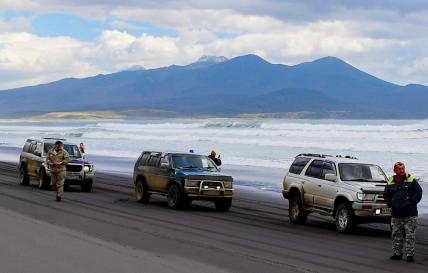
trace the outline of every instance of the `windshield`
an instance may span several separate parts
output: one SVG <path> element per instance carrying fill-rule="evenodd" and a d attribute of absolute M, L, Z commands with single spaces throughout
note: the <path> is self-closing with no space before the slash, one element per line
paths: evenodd
<path fill-rule="evenodd" d="M 82 157 L 80 153 L 77 145 L 63 144 L 63 149 L 67 151 L 70 157 L 79 158 L 81 158 Z M 47 154 L 49 150 L 53 148 L 54 144 L 52 143 L 45 143 L 44 146 L 44 154 Z"/>
<path fill-rule="evenodd" d="M 349 181 L 372 182 L 386 182 L 386 177 L 384 173 L 380 167 L 376 165 L 369 164 L 353 163 L 340 163 L 339 168 L 340 176 L 342 181 Z"/>
<path fill-rule="evenodd" d="M 197 155 L 173 155 L 172 158 L 173 166 L 176 168 L 197 168 L 204 169 L 217 170 L 216 166 L 214 164 L 207 156 Z"/>

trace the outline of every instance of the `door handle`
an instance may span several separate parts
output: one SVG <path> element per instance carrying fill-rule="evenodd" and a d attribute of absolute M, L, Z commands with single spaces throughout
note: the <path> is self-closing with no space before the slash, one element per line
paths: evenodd
<path fill-rule="evenodd" d="M 323 186 L 319 184 L 318 187 L 322 187 Z"/>

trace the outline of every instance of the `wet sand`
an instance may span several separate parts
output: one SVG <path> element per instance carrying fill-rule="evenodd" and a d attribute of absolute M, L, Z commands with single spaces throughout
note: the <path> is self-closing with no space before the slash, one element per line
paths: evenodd
<path fill-rule="evenodd" d="M 154 197 L 149 204 L 136 203 L 133 196 L 132 182 L 129 176 L 104 173 L 98 173 L 93 193 L 83 193 L 72 187 L 65 194 L 63 203 L 54 202 L 54 192 L 38 190 L 34 181 L 30 186 L 20 186 L 17 182 L 16 164 L 2 162 L 0 166 L 0 221 L 5 224 L 0 225 L 0 255 L 5 272 L 130 272 L 169 272 L 173 269 L 179 272 L 387 272 L 425 272 L 428 267 L 428 227 L 423 219 L 418 228 L 416 263 L 393 262 L 388 259 L 391 253 L 389 228 L 385 225 L 363 225 L 352 236 L 336 233 L 334 222 L 328 218 L 311 215 L 306 225 L 291 225 L 288 220 L 288 202 L 278 193 L 260 191 L 245 187 L 237 187 L 232 207 L 229 212 L 217 212 L 212 204 L 207 202 L 194 202 L 190 208 L 179 211 L 170 210 L 163 197 Z"/>

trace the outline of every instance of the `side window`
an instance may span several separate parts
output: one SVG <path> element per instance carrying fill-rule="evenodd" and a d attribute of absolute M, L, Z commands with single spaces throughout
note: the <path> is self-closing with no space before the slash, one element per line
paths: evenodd
<path fill-rule="evenodd" d="M 28 153 L 29 151 L 30 145 L 32 145 L 28 142 L 27 142 L 24 144 L 23 151 L 24 152 Z"/>
<path fill-rule="evenodd" d="M 34 154 L 36 147 L 36 145 L 32 143 L 31 143 L 28 150 L 29 153 Z"/>
<path fill-rule="evenodd" d="M 168 158 L 164 157 L 161 157 L 160 160 L 160 166 L 163 164 L 161 163 L 165 163 L 169 165 L 169 163 Z"/>
<path fill-rule="evenodd" d="M 321 160 L 314 160 L 310 165 L 306 171 L 305 175 L 311 177 L 322 179 L 323 161 Z"/>
<path fill-rule="evenodd" d="M 149 160 L 148 166 L 154 167 L 158 167 L 160 159 L 160 157 L 158 156 L 151 156 Z"/>
<path fill-rule="evenodd" d="M 34 150 L 34 154 L 37 156 L 41 156 L 42 150 L 42 144 L 41 142 L 37 142 L 37 144 L 35 146 Z"/>
<path fill-rule="evenodd" d="M 334 163 L 330 162 L 324 162 L 323 164 L 323 168 L 322 179 L 325 179 L 325 175 L 329 173 L 335 174 L 336 176 L 336 169 L 334 165 Z"/>
<path fill-rule="evenodd" d="M 289 169 L 289 172 L 295 174 L 300 174 L 306 165 L 310 160 L 309 158 L 296 158 L 292 164 Z"/>
<path fill-rule="evenodd" d="M 148 164 L 148 159 L 150 158 L 150 154 L 146 153 L 144 153 L 140 161 L 140 165 L 147 166 Z"/>

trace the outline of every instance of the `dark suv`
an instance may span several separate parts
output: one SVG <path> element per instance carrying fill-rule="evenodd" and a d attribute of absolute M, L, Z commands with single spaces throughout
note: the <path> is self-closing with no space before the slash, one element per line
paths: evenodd
<path fill-rule="evenodd" d="M 169 207 L 173 209 L 179 209 L 185 205 L 189 205 L 193 200 L 208 200 L 213 201 L 217 210 L 225 211 L 229 210 L 232 202 L 233 188 L 233 178 L 220 172 L 220 171 L 212 160 L 206 156 L 192 153 L 163 153 L 159 152 L 145 151 L 141 155 L 135 164 L 133 177 L 135 188 L 135 196 L 137 201 L 141 203 L 145 203 L 149 201 L 151 194 L 155 194 L 166 195 Z"/>
<path fill-rule="evenodd" d="M 26 141 L 20 156 L 19 167 L 18 165 L 19 177 L 19 183 L 23 185 L 28 185 L 31 179 L 37 180 L 39 189 L 50 189 L 50 171 L 46 163 L 46 157 L 48 152 L 54 145 L 57 140 L 63 141 L 63 148 L 67 151 L 70 156 L 70 162 L 66 166 L 66 175 L 65 186 L 74 185 L 80 185 L 82 191 L 90 192 L 92 188 L 94 177 L 94 166 L 92 162 L 84 160 L 76 144 L 67 142 L 63 139 L 51 138 L 44 138 L 40 139 L 32 138 Z"/>

